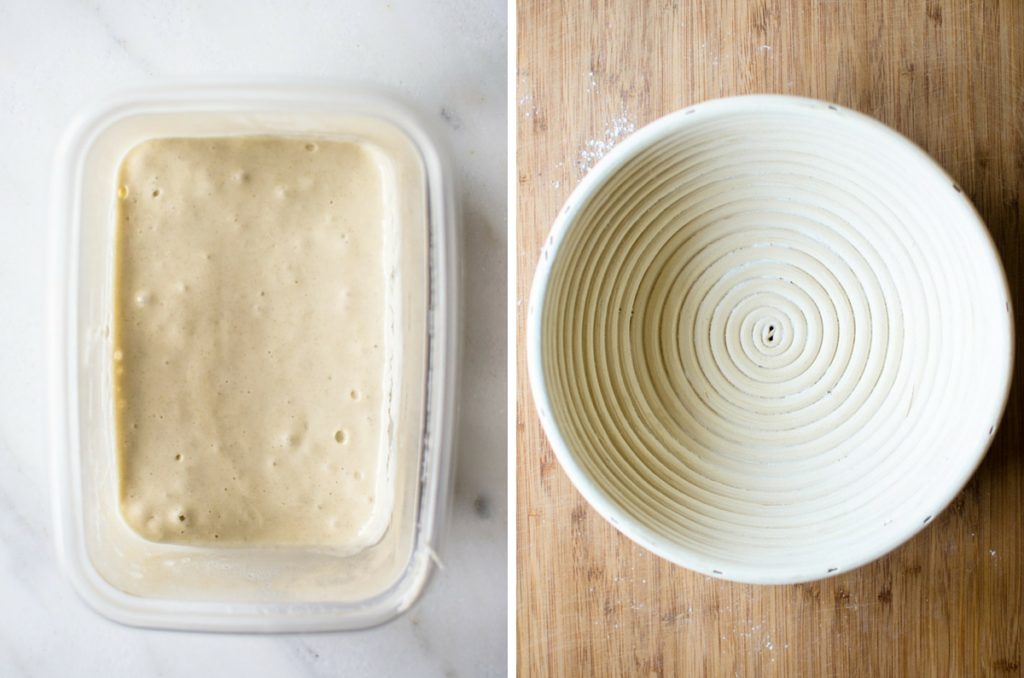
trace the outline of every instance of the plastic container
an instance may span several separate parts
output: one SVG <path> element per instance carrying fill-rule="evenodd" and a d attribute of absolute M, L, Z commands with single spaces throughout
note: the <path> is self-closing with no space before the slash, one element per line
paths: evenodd
<path fill-rule="evenodd" d="M 457 356 L 457 241 L 452 182 L 447 160 L 421 119 L 385 94 L 365 89 L 312 86 L 206 86 L 128 92 L 78 117 L 68 130 L 56 156 L 51 240 L 50 367 L 52 473 L 57 547 L 62 565 L 78 593 L 97 611 L 116 621 L 137 626 L 219 631 L 304 631 L 360 628 L 382 623 L 404 611 L 418 598 L 428 580 L 449 502 Z M 110 333 L 117 168 L 127 150 L 149 137 L 273 135 L 355 139 L 374 145 L 388 157 L 392 180 L 413 178 L 423 192 L 393 196 L 402 234 L 399 250 L 400 339 L 396 346 L 403 364 L 393 437 L 394 506 L 389 527 L 380 542 L 354 555 L 307 547 L 196 547 L 149 542 L 132 531 L 121 517 L 117 497 L 118 470 L 112 417 Z"/>

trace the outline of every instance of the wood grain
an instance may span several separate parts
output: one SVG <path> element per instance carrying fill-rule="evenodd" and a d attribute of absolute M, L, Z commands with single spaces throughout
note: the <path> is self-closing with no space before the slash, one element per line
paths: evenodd
<path fill-rule="evenodd" d="M 921 145 L 951 173 L 979 207 L 1001 251 L 1019 311 L 1024 295 L 1021 200 L 1024 187 L 1024 3 L 1019 0 L 781 1 L 640 2 L 629 0 L 581 3 L 520 0 L 518 7 L 518 259 L 517 556 L 518 668 L 523 676 L 734 676 L 986 676 L 1021 675 L 1024 598 L 1024 477 L 1020 364 L 1005 420 L 982 467 L 955 503 L 916 538 L 888 556 L 855 572 L 808 585 L 760 587 L 722 583 L 674 566 L 631 544 L 588 507 L 559 468 L 535 417 L 524 364 L 523 320 L 535 262 L 552 220 L 585 169 L 633 123 L 638 127 L 665 113 L 708 98 L 756 92 L 789 93 L 827 99 L 877 117 Z"/>

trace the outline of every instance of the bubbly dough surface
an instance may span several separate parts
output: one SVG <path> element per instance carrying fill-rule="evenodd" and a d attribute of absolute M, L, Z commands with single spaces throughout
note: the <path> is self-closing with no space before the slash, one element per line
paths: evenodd
<path fill-rule="evenodd" d="M 120 169 L 114 312 L 114 383 L 122 515 L 135 532 L 152 541 L 198 544 L 313 544 L 358 549 L 378 541 L 390 517 L 390 504 L 381 490 L 385 475 L 387 406 L 386 216 L 381 166 L 370 148 L 355 142 L 266 137 L 151 139 L 131 149 Z"/>

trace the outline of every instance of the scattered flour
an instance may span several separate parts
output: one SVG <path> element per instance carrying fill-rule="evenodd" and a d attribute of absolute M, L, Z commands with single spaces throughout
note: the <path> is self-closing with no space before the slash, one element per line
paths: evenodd
<path fill-rule="evenodd" d="M 576 166 L 580 177 L 582 177 L 621 140 L 636 130 L 636 126 L 626 113 L 623 113 L 606 124 L 603 137 L 588 140 L 579 152 L 576 162 Z"/>
<path fill-rule="evenodd" d="M 521 109 L 524 109 L 523 114 L 524 118 L 532 118 L 538 111 L 537 107 L 534 104 L 534 100 L 532 95 L 524 95 L 518 100 L 518 104 Z"/>

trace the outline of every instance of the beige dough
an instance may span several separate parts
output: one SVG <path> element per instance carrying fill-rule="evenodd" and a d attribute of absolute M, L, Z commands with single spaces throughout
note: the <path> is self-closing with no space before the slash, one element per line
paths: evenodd
<path fill-rule="evenodd" d="M 135 531 L 149 540 L 194 544 L 307 544 L 359 549 L 376 542 L 388 525 L 391 506 L 386 486 L 388 378 L 386 241 L 381 168 L 372 148 L 353 142 L 261 137 L 151 140 L 132 149 L 121 166 L 115 281 L 114 376 L 122 516 Z"/>

